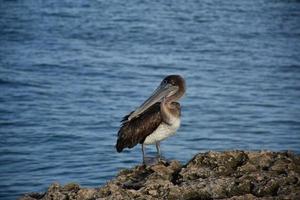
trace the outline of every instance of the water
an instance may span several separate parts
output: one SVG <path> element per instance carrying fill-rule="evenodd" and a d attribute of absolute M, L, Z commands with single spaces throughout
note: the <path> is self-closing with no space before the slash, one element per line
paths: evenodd
<path fill-rule="evenodd" d="M 0 4 L 0 143 L 0 199 L 15 199 L 23 193 L 33 191 L 44 191 L 51 182 L 57 181 L 63 184 L 69 182 L 77 182 L 84 186 L 96 187 L 102 185 L 116 174 L 119 169 L 133 167 L 141 162 L 141 154 L 140 147 L 118 154 L 114 147 L 120 120 L 123 116 L 143 102 L 158 85 L 162 78 L 168 74 L 180 74 L 185 77 L 187 84 L 187 92 L 182 101 L 182 125 L 177 135 L 163 142 L 161 146 L 165 157 L 185 162 L 196 153 L 211 150 L 230 150 L 234 149 L 255 150 L 265 149 L 278 151 L 291 150 L 300 153 L 300 1 L 268 0 L 249 1 L 241 0 L 232 2 L 207 0 L 178 2 L 169 0 L 148 2 L 135 0 L 130 2 L 110 1 L 44 1 L 40 0 L 14 1 L 2 0 Z M 155 147 L 147 147 L 147 153 L 152 156 L 155 152 Z"/>

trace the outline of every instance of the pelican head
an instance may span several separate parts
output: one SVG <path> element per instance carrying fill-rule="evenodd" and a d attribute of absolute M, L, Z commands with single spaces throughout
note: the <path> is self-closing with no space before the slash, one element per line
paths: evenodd
<path fill-rule="evenodd" d="M 154 104 L 158 102 L 160 102 L 164 99 L 168 102 L 172 102 L 177 100 L 182 97 L 185 92 L 185 82 L 183 78 L 179 75 L 170 75 L 166 77 L 165 77 L 162 81 L 158 87 L 146 101 L 139 107 L 133 112 L 129 115 L 128 120 L 129 121 L 132 119 L 137 117 L 146 110 Z"/>

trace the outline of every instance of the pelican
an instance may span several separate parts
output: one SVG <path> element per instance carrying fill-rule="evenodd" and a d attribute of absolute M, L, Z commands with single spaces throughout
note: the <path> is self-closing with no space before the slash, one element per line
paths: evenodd
<path fill-rule="evenodd" d="M 160 146 L 160 141 L 161 141 L 174 134 L 180 126 L 180 122 L 181 110 L 180 105 L 177 101 L 184 95 L 186 89 L 184 79 L 178 75 L 169 75 L 163 79 L 161 83 L 149 98 L 139 107 L 128 115 L 123 118 L 121 126 L 118 132 L 118 137 L 116 147 L 117 152 L 121 152 L 125 148 L 132 148 L 138 144 L 141 144 L 142 148 L 143 164 L 145 164 L 145 149 L 144 145 L 155 144 L 159 160 L 161 159 Z"/>

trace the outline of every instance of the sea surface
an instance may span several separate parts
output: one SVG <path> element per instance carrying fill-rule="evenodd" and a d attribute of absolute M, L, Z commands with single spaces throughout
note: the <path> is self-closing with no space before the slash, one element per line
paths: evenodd
<path fill-rule="evenodd" d="M 164 157 L 168 159 L 177 159 L 185 163 L 197 152 L 232 150 L 236 149 L 285 151 L 290 150 L 300 154 L 300 1 L 292 0 L 261 0 L 251 1 L 245 0 L 227 1 L 219 0 L 153 1 L 137 0 L 127 1 L 77 0 L 56 0 L 52 1 L 36 0 L 0 0 L 0 200 L 14 199 L 27 192 L 43 192 L 53 182 L 65 183 L 75 182 L 87 187 L 99 187 L 115 176 L 119 169 L 129 168 L 141 163 L 141 146 L 117 154 L 114 146 L 121 119 L 145 100 L 167 74 L 180 74 L 186 79 L 187 89 L 185 97 L 181 100 L 182 110 L 182 119 L 181 126 L 176 135 L 162 142 L 161 146 Z M 147 156 L 155 156 L 155 147 L 147 146 Z"/>

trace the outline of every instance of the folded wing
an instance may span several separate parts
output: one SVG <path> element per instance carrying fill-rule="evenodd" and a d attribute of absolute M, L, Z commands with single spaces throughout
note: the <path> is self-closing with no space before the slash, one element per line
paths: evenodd
<path fill-rule="evenodd" d="M 129 121 L 128 120 L 128 115 L 123 118 L 121 127 L 118 133 L 118 138 L 116 146 L 117 151 L 120 152 L 125 148 L 131 148 L 140 143 L 143 143 L 146 137 L 152 133 L 161 124 L 162 120 L 161 114 L 160 111 L 160 103 L 158 102 L 153 105 L 141 114 L 135 118 L 134 118 Z"/>

